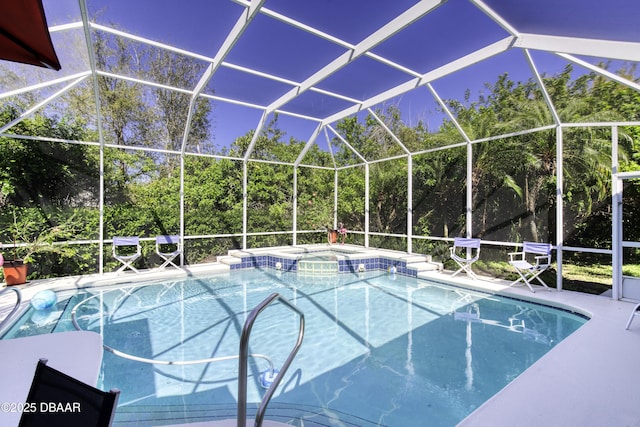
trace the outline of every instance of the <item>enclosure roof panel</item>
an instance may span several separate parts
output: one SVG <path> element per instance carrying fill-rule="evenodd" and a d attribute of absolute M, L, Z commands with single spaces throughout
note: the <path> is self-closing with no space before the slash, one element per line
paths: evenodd
<path fill-rule="evenodd" d="M 521 33 L 529 33 L 595 39 L 602 39 L 640 42 L 640 33 L 636 28 L 640 13 L 637 3 L 625 0 L 591 1 L 579 1 L 571 0 L 558 2 L 554 0 L 520 0 L 516 2 L 497 0 L 485 0 L 486 4 L 502 16 Z"/>
<path fill-rule="evenodd" d="M 259 134 L 275 112 L 291 118 L 283 134 L 311 138 L 317 125 L 326 126 L 353 115 L 362 120 L 369 108 L 380 110 L 391 104 L 401 106 L 405 123 L 429 122 L 429 129 L 437 130 L 438 124 L 430 118 L 412 116 L 410 112 L 438 110 L 435 116 L 443 118 L 441 103 L 451 96 L 464 97 L 469 91 L 480 95 L 486 85 L 506 73 L 519 81 L 541 81 L 538 75 L 558 73 L 558 63 L 581 66 L 582 62 L 640 61 L 640 3 L 627 0 L 563 0 L 524 0 L 512 1 L 490 0 L 328 0 L 306 1 L 272 0 L 188 0 L 178 3 L 167 0 L 43 0 L 54 47 L 61 60 L 62 71 L 32 70 L 27 66 L 0 61 L 0 99 L 40 91 L 52 81 L 68 83 L 52 100 L 63 96 L 74 84 L 121 78 L 125 84 L 117 87 L 135 87 L 152 98 L 155 92 L 177 91 L 186 108 L 182 147 L 187 147 L 194 107 L 204 98 L 211 108 L 212 141 L 233 141 L 242 136 Z M 170 71 L 157 71 L 162 59 Z M 157 107 L 152 99 L 144 99 L 149 108 Z M 125 45 L 123 57 L 117 57 L 121 45 Z M 103 80 L 89 78 L 91 73 L 102 76 Z M 600 72 L 596 67 L 583 72 Z"/>

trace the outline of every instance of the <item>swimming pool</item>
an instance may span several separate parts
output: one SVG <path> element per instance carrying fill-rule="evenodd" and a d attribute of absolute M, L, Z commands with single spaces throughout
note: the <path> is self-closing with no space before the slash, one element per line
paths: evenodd
<path fill-rule="evenodd" d="M 81 328 L 103 332 L 105 344 L 137 357 L 168 361 L 201 359 L 238 354 L 239 335 L 247 313 L 267 296 L 277 291 L 305 312 L 306 328 L 303 345 L 267 410 L 266 419 L 298 425 L 392 426 L 399 427 L 418 425 L 454 426 L 585 322 L 585 318 L 560 310 L 378 271 L 322 277 L 305 277 L 264 268 L 178 281 L 162 281 L 149 286 L 126 285 L 87 290 L 68 296 L 61 295 L 57 306 L 49 313 L 28 311 L 4 338 L 73 329 L 70 311 L 75 307 Z M 106 389 L 116 387 L 122 390 L 115 425 L 152 425 L 235 418 L 237 387 L 237 360 L 195 365 L 152 365 L 129 360 L 105 352 L 100 386 Z M 268 355 L 277 368 L 284 362 L 297 334 L 298 317 L 277 304 L 263 313 L 253 327 L 250 352 Z M 264 391 L 259 384 L 259 374 L 269 366 L 262 358 L 250 359 L 249 412 L 254 411 Z"/>

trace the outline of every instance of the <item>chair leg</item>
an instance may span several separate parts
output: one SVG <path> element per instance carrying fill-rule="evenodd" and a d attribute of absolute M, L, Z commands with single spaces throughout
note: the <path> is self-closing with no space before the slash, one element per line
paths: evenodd
<path fill-rule="evenodd" d="M 531 281 L 527 279 L 529 278 L 524 278 L 524 281 L 525 283 L 528 287 L 532 293 L 535 293 L 535 291 L 530 282 Z"/>
<path fill-rule="evenodd" d="M 534 278 L 542 285 L 547 289 L 550 290 L 549 286 L 539 277 L 540 275 L 544 270 L 537 270 L 537 272 L 528 280 L 533 280 Z"/>
<path fill-rule="evenodd" d="M 461 265 L 459 264 L 461 268 L 460 268 L 454 272 L 451 276 L 452 277 L 456 276 L 457 274 L 462 272 L 464 271 L 467 275 L 475 280 L 477 280 L 478 279 L 476 274 L 472 271 L 471 266 L 472 265 Z"/>
<path fill-rule="evenodd" d="M 630 327 L 633 320 L 635 316 L 640 316 L 640 312 L 637 311 L 640 309 L 640 304 L 639 304 L 635 306 L 630 316 L 626 325 L 625 330 L 628 330 Z"/>
<path fill-rule="evenodd" d="M 131 264 L 136 260 L 126 261 L 122 259 L 119 259 L 119 260 L 123 265 L 115 272 L 117 273 L 121 272 L 128 268 L 135 272 L 135 273 L 139 273 L 139 271 Z"/>
<path fill-rule="evenodd" d="M 535 277 L 538 281 L 538 282 L 548 290 L 552 290 L 551 289 L 542 279 L 537 276 Z"/>
<path fill-rule="evenodd" d="M 509 285 L 512 286 L 516 284 L 521 281 L 528 286 L 532 293 L 535 293 L 535 291 L 531 284 L 531 282 L 535 279 L 545 288 L 548 290 L 552 289 L 538 276 L 545 270 L 535 270 L 527 271 L 526 273 L 522 273 L 521 271 L 516 269 L 516 271 L 520 277 L 520 278 Z"/>
<path fill-rule="evenodd" d="M 117 273 L 122 272 L 128 268 L 137 273 L 138 273 L 138 270 L 134 267 L 130 265 L 125 263 L 117 270 L 116 271 Z"/>
<path fill-rule="evenodd" d="M 519 270 L 516 269 L 517 274 L 521 277 L 520 278 L 510 284 L 509 287 L 513 286 L 521 282 L 527 286 L 533 294 L 534 293 L 536 292 L 530 283 L 529 277 L 525 274 L 524 274 Z"/>
<path fill-rule="evenodd" d="M 472 271 L 471 266 L 472 265 L 468 265 L 468 268 L 465 269 L 466 274 L 475 280 L 478 280 L 478 278 L 476 274 Z"/>
<path fill-rule="evenodd" d="M 171 263 L 172 264 L 174 264 L 169 261 L 170 260 L 166 260 L 157 268 L 162 269 L 164 268 Z"/>
<path fill-rule="evenodd" d="M 456 276 L 459 273 L 465 270 L 465 265 L 459 261 L 455 259 L 452 260 L 458 265 L 459 269 L 454 272 L 451 276 L 452 277 Z"/>
<path fill-rule="evenodd" d="M 180 269 L 180 267 L 176 265 L 173 261 L 175 258 L 175 257 L 167 259 L 168 258 L 164 258 L 165 260 L 163 264 L 158 268 L 161 269 L 162 269 L 169 265 L 170 265 L 178 269 Z"/>

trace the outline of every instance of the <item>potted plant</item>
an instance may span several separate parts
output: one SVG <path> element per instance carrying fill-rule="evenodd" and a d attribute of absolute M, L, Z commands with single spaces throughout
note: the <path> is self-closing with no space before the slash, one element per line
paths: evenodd
<path fill-rule="evenodd" d="M 28 271 L 28 264 L 23 263 L 23 260 L 17 259 L 13 259 L 11 260 L 6 260 L 3 264 L 3 269 L 4 277 L 5 281 L 8 286 L 17 285 L 26 283 L 26 279 Z"/>
<path fill-rule="evenodd" d="M 14 210 L 13 215 L 13 223 L 10 229 L 13 240 L 12 257 L 9 258 L 5 256 L 2 265 L 6 285 L 17 285 L 26 283 L 29 263 L 34 262 L 34 255 L 41 253 L 66 253 L 69 249 L 61 245 L 55 245 L 54 242 L 70 237 L 73 233 L 73 216 L 61 224 L 52 226 L 44 226 L 40 223 L 32 219 L 27 219 L 18 223 L 17 217 Z"/>

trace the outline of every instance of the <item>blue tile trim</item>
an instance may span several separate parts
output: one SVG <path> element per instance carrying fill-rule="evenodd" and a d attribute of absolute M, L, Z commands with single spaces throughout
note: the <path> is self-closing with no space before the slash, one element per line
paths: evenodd
<path fill-rule="evenodd" d="M 365 271 L 389 271 L 394 266 L 397 274 L 413 277 L 417 277 L 418 271 L 407 267 L 406 261 L 376 257 L 372 258 L 350 259 L 338 260 L 338 273 L 352 273 L 359 272 L 360 264 L 364 265 Z M 298 270 L 297 265 L 298 259 L 283 258 L 279 256 L 265 255 L 257 256 L 253 255 L 240 256 L 240 263 L 230 265 L 230 270 L 236 270 L 254 268 L 264 268 L 266 267 L 276 269 L 278 262 L 282 271 L 289 272 L 295 272 Z"/>

